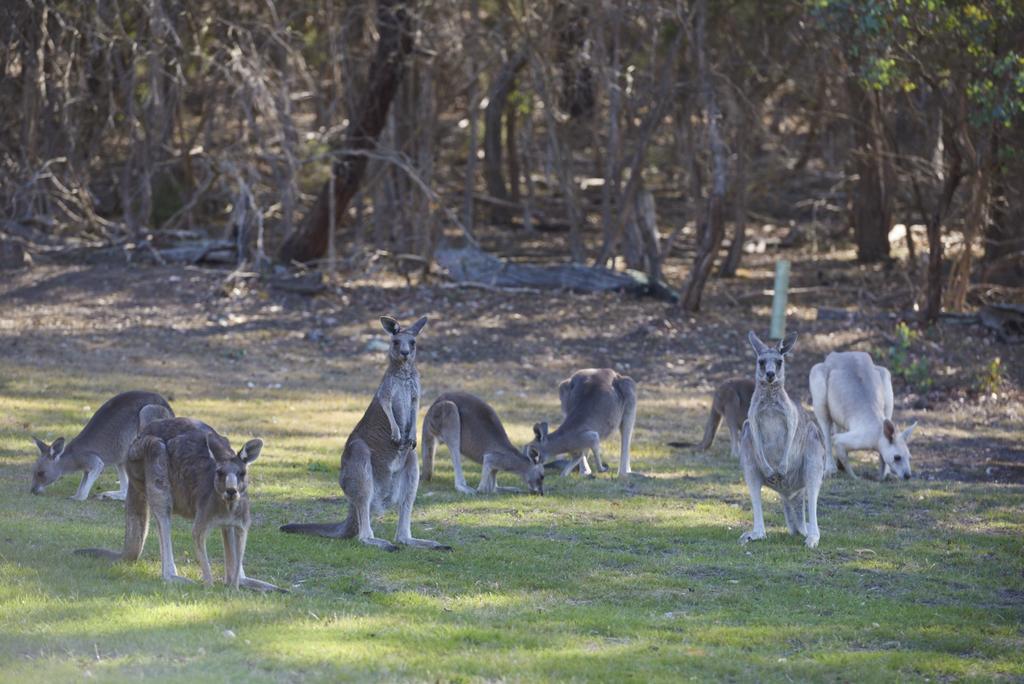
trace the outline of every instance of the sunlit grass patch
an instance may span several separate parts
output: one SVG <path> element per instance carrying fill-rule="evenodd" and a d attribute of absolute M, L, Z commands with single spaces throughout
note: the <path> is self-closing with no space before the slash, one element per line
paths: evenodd
<path fill-rule="evenodd" d="M 376 372 L 352 362 L 351 373 L 339 373 L 301 390 L 188 379 L 168 380 L 176 411 L 208 421 L 239 445 L 253 434 L 267 440 L 264 454 L 252 469 L 253 525 L 246 562 L 247 574 L 289 587 L 291 594 L 266 596 L 199 586 L 163 585 L 153 530 L 141 563 L 123 565 L 70 555 L 84 545 L 116 548 L 123 540 L 123 511 L 115 502 L 70 502 L 78 477 L 67 477 L 36 498 L 28 493 L 29 468 L 35 453 L 29 434 L 72 436 L 105 398 L 117 390 L 150 386 L 142 376 L 111 376 L 99 388 L 76 373 L 5 368 L 0 413 L 0 681 L 138 678 L 253 681 L 334 680 L 737 680 L 1018 679 L 1024 676 L 1021 487 L 947 482 L 880 483 L 835 479 L 825 482 L 820 509 L 822 545 L 812 552 L 786 531 L 778 498 L 765 493 L 767 541 L 740 547 L 738 537 L 751 523 L 747 492 L 723 433 L 709 455 L 665 446 L 671 440 L 698 437 L 706 398 L 696 392 L 649 391 L 643 396 L 633 455 L 637 475 L 622 482 L 609 473 L 592 479 L 547 477 L 546 496 L 456 494 L 448 451 L 439 449 L 433 480 L 421 487 L 413 522 L 414 533 L 454 545 L 451 555 L 412 550 L 389 554 L 348 541 L 282 535 L 276 527 L 291 520 L 340 520 L 346 505 L 336 481 L 342 443 L 368 403 Z M 498 396 L 492 393 L 494 381 L 475 376 L 476 390 L 492 400 L 519 445 L 531 438 L 534 420 L 558 421 L 557 383 L 532 381 Z M 198 580 L 188 524 L 176 519 L 172 540 L 181 573 Z M 392 537 L 397 518 L 392 511 L 373 523 L 378 536 Z M 216 577 L 222 573 L 218 536 L 209 541 Z M 613 473 L 619 450 L 617 435 L 604 448 Z M 480 468 L 469 462 L 466 477 L 475 486 Z M 116 478 L 108 472 L 96 488 L 112 488 Z M 515 477 L 503 475 L 502 485 L 521 486 Z"/>

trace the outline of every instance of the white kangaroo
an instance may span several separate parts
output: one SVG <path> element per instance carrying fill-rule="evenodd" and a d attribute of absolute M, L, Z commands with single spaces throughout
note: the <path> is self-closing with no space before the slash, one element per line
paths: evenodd
<path fill-rule="evenodd" d="M 842 469 L 853 477 L 857 477 L 849 465 L 847 452 L 851 450 L 878 450 L 880 461 L 879 479 L 884 480 L 891 472 L 896 478 L 911 479 L 910 451 L 907 445 L 911 439 L 916 423 L 900 433 L 892 421 L 894 399 L 890 372 L 885 368 L 874 364 L 870 356 L 863 352 L 831 352 L 822 363 L 812 367 L 809 378 L 814 413 L 822 432 L 826 447 L 829 472 L 836 471 L 836 461 Z"/>

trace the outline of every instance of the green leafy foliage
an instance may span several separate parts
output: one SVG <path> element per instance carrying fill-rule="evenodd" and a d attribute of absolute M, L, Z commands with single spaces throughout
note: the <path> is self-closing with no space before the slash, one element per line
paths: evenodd
<path fill-rule="evenodd" d="M 893 375 L 902 379 L 910 386 L 920 391 L 927 391 L 932 387 L 933 381 L 929 364 L 927 359 L 916 356 L 912 348 L 920 336 L 919 332 L 911 328 L 904 322 L 899 322 L 896 327 L 896 340 L 890 347 L 888 353 L 888 368 Z"/>

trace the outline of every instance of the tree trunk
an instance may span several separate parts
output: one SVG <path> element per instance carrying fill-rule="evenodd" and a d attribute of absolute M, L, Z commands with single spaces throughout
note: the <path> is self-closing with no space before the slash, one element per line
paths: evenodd
<path fill-rule="evenodd" d="M 691 272 L 682 296 L 682 308 L 690 312 L 699 311 L 703 291 L 724 237 L 724 221 L 723 210 L 727 183 L 726 152 L 719 128 L 720 113 L 709 71 L 705 32 L 707 9 L 707 0 L 699 0 L 696 6 L 696 34 L 694 43 L 695 57 L 704 108 L 707 116 L 708 138 L 712 163 L 712 186 L 708 198 L 705 224 L 700 234 L 698 249 Z"/>
<path fill-rule="evenodd" d="M 344 144 L 339 151 L 340 160 L 335 164 L 335 215 L 343 214 L 359 187 L 366 170 L 367 156 L 346 154 L 346 150 L 363 150 L 372 149 L 386 123 L 388 110 L 402 77 L 406 59 L 413 49 L 412 17 L 406 9 L 411 0 L 378 0 L 377 15 L 378 47 L 369 71 L 368 86 L 345 134 Z M 289 235 L 279 249 L 278 258 L 285 262 L 308 262 L 322 257 L 327 249 L 329 220 L 328 184 L 324 183 L 312 208 L 298 230 Z"/>
<path fill-rule="evenodd" d="M 520 50 L 503 64 L 488 93 L 488 103 L 485 109 L 485 127 L 484 142 L 485 158 L 484 173 L 488 194 L 500 200 L 508 200 L 509 196 L 504 177 L 502 163 L 502 116 L 507 104 L 508 96 L 514 87 L 517 74 L 526 65 L 527 57 L 525 50 Z M 509 209 L 495 204 L 492 208 L 492 220 L 497 223 L 507 223 L 510 217 Z M 518 192 L 518 177 L 512 180 Z M 509 113 L 510 120 L 514 115 Z"/>
<path fill-rule="evenodd" d="M 887 190 L 884 163 L 884 155 L 879 108 L 873 94 L 860 83 L 854 75 L 847 79 L 847 88 L 852 114 L 855 144 L 857 149 L 854 155 L 854 168 L 856 179 L 852 195 L 852 220 L 859 262 L 873 262 L 888 258 L 890 252 L 888 237 L 891 220 L 891 199 Z"/>

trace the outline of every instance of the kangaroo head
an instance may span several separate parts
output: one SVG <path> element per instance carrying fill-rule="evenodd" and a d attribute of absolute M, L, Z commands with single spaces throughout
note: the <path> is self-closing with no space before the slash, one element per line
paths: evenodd
<path fill-rule="evenodd" d="M 426 316 L 422 317 L 411 326 L 403 329 L 395 318 L 383 315 L 380 319 L 382 327 L 391 335 L 391 344 L 389 352 L 389 359 L 397 364 L 411 363 L 415 361 L 416 351 L 416 337 L 428 321 Z"/>
<path fill-rule="evenodd" d="M 263 446 L 262 440 L 258 439 L 249 440 L 237 453 L 232 451 L 226 439 L 214 435 L 206 434 L 206 444 L 210 457 L 216 464 L 214 488 L 219 498 L 230 506 L 245 495 L 247 488 L 247 471 L 248 465 L 255 461 L 259 456 Z"/>
<path fill-rule="evenodd" d="M 878 443 L 878 450 L 884 464 L 884 475 L 891 473 L 897 478 L 911 479 L 911 472 L 910 455 L 908 444 L 911 439 L 916 423 L 900 433 L 890 419 L 884 419 L 883 428 Z"/>
<path fill-rule="evenodd" d="M 765 345 L 754 332 L 750 330 L 748 337 L 750 343 L 757 356 L 756 373 L 756 380 L 758 385 L 766 388 L 783 387 L 785 382 L 785 356 L 791 352 L 796 343 L 796 334 L 792 333 L 779 343 L 777 347 Z"/>
<path fill-rule="evenodd" d="M 523 454 L 532 464 L 522 475 L 524 482 L 528 487 L 531 494 L 544 495 L 543 485 L 544 477 L 543 457 L 540 451 L 532 443 L 525 446 L 523 450 Z"/>
<path fill-rule="evenodd" d="M 49 445 L 34 437 L 33 440 L 40 453 L 33 467 L 32 485 L 30 490 L 32 494 L 40 494 L 46 487 L 60 478 L 63 473 L 59 463 L 65 449 L 65 438 L 59 438 Z"/>

